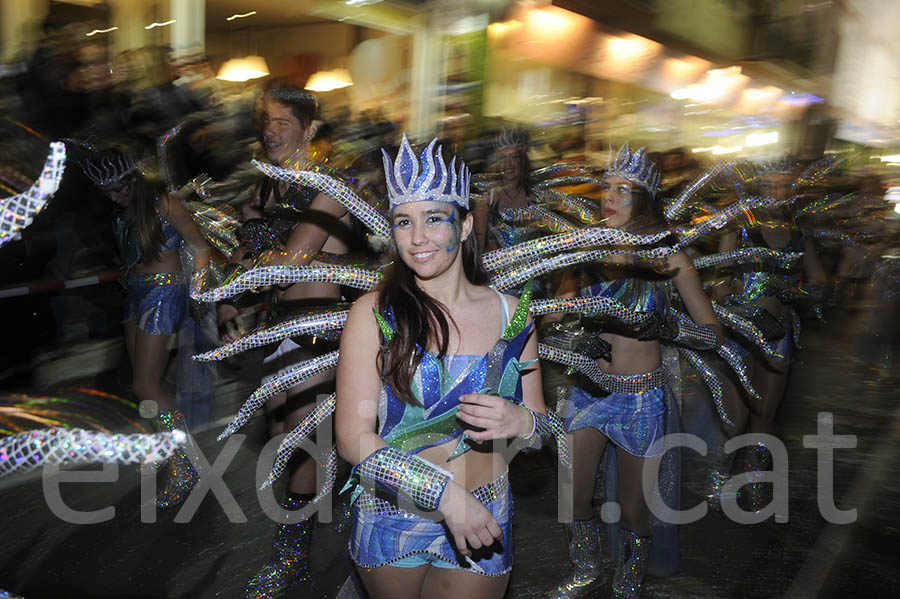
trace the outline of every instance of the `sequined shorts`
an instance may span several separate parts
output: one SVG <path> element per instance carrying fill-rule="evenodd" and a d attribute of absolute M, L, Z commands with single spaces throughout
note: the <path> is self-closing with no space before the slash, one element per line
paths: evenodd
<path fill-rule="evenodd" d="M 166 273 L 144 274 L 130 273 L 123 279 L 128 291 L 123 318 L 123 322 L 134 321 L 139 329 L 151 334 L 166 336 L 173 334 L 179 330 L 187 312 L 188 288 L 181 273 Z"/>
<path fill-rule="evenodd" d="M 605 396 L 594 397 L 578 387 L 571 388 L 567 398 L 557 410 L 564 422 L 568 433 L 587 428 L 595 428 L 605 435 L 614 445 L 637 457 L 653 457 L 662 454 L 662 439 L 666 433 L 666 394 L 672 394 L 669 384 L 635 393 L 611 393 Z"/>
<path fill-rule="evenodd" d="M 512 518 L 513 503 L 507 474 L 503 474 L 495 480 L 472 491 L 473 495 L 492 513 L 503 533 L 503 538 L 489 547 L 474 551 L 469 559 L 458 552 L 443 522 L 432 520 L 406 512 L 386 500 L 363 491 L 353 506 L 353 516 L 349 549 L 351 557 L 358 567 L 367 568 L 398 565 L 402 567 L 410 567 L 441 560 L 433 564 L 439 567 L 464 569 L 483 576 L 501 576 L 510 572 L 513 564 Z M 405 561 L 412 557 L 423 558 L 423 564 L 411 564 Z"/>

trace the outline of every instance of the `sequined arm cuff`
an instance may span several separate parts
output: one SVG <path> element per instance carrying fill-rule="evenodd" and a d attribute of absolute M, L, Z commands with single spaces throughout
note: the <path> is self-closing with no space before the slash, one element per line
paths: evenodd
<path fill-rule="evenodd" d="M 530 432 L 527 436 L 518 438 L 517 442 L 522 450 L 536 450 L 545 445 L 549 445 L 555 442 L 560 459 L 566 466 L 570 464 L 568 442 L 562 420 L 553 412 L 546 414 L 534 411 L 522 406 L 532 417 L 533 425 Z"/>
<path fill-rule="evenodd" d="M 676 345 L 700 350 L 713 349 L 719 346 L 719 342 L 716 332 L 711 326 L 707 325 L 698 324 L 682 314 L 679 314 L 678 323 L 678 332 L 673 341 Z"/>
<path fill-rule="evenodd" d="M 438 509 L 442 495 L 449 481 L 453 478 L 452 474 L 419 457 L 399 450 L 390 445 L 374 452 L 354 467 L 353 471 L 361 481 L 372 481 L 381 489 L 395 496 L 402 494 L 409 498 L 418 508 L 429 511 Z"/>

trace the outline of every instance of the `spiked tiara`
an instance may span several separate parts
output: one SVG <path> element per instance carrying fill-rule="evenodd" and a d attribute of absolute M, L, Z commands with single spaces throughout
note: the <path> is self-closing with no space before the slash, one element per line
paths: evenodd
<path fill-rule="evenodd" d="M 495 138 L 493 146 L 494 152 L 499 151 L 505 148 L 515 148 L 522 151 L 527 151 L 527 135 L 522 129 L 516 128 L 504 128 L 499 135 Z"/>
<path fill-rule="evenodd" d="M 619 176 L 643 188 L 654 198 L 659 190 L 660 175 L 656 165 L 645 156 L 647 147 L 642 147 L 632 153 L 629 148 L 627 141 L 619 150 L 613 161 L 609 163 L 604 178 L 611 176 Z"/>
<path fill-rule="evenodd" d="M 452 159 L 448 169 L 443 160 L 439 146 L 435 149 L 437 139 L 432 140 L 417 158 L 404 132 L 399 152 L 392 164 L 387 151 L 382 150 L 385 174 L 391 210 L 402 203 L 425 201 L 436 201 L 453 203 L 467 210 L 469 206 L 469 189 L 470 175 L 468 169 L 460 159 L 458 172 L 456 166 L 456 156 Z"/>
<path fill-rule="evenodd" d="M 137 166 L 131 154 L 117 151 L 109 151 L 81 162 L 81 166 L 85 174 L 95 185 L 102 187 L 110 185 L 119 181 L 134 171 Z"/>

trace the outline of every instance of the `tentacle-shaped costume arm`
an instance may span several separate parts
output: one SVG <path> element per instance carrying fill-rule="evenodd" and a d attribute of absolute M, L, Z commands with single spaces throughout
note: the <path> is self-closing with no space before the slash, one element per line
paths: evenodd
<path fill-rule="evenodd" d="M 655 244 L 669 236 L 668 232 L 651 235 L 636 235 L 615 229 L 599 227 L 595 227 L 524 242 L 511 247 L 489 252 L 482 257 L 485 268 L 489 270 L 496 270 L 517 263 L 564 251 L 603 245 L 648 245 Z M 659 251 L 666 248 L 654 248 Z"/>
<path fill-rule="evenodd" d="M 7 475 L 29 471 L 48 464 L 92 463 L 97 462 L 129 464 L 137 464 L 162 461 L 172 456 L 178 448 L 188 440 L 183 431 L 178 430 L 153 434 L 114 434 L 82 429 L 51 428 L 30 431 L 0 438 L 0 478 Z"/>
<path fill-rule="evenodd" d="M 574 232 L 580 228 L 554 213 L 540 206 L 533 206 L 511 209 L 505 209 L 501 211 L 501 215 L 504 221 L 518 226 L 530 224 L 549 228 L 553 233 L 559 233 Z"/>
<path fill-rule="evenodd" d="M 719 321 L 730 330 L 734 331 L 750 342 L 756 347 L 770 360 L 779 361 L 783 361 L 784 357 L 772 349 L 767 341 L 766 336 L 761 329 L 754 324 L 751 320 L 742 317 L 736 314 L 717 303 L 713 301 L 713 308 Z"/>
<path fill-rule="evenodd" d="M 374 234 L 386 237 L 390 235 L 390 225 L 387 219 L 366 202 L 350 187 L 342 181 L 326 174 L 309 170 L 296 170 L 286 169 L 254 160 L 252 164 L 268 176 L 274 178 L 311 187 L 333 198 L 368 227 Z"/>
<path fill-rule="evenodd" d="M 769 208 L 789 204 L 796 198 L 780 200 L 771 197 L 761 196 L 755 196 L 734 203 L 694 226 L 682 227 L 677 232 L 682 236 L 675 248 L 680 249 L 687 247 L 701 237 L 715 230 L 721 229 L 733 219 L 749 210 L 759 208 Z"/>
<path fill-rule="evenodd" d="M 569 186 L 588 184 L 600 185 L 601 180 L 593 175 L 577 174 L 575 175 L 568 175 L 542 181 L 535 183 L 533 187 L 538 190 L 549 189 L 554 187 Z"/>
<path fill-rule="evenodd" d="M 564 193 L 554 190 L 544 190 L 536 193 L 538 200 L 553 208 L 576 218 L 582 223 L 591 226 L 597 226 L 602 220 L 602 215 L 599 206 L 586 198 L 573 194 Z"/>
<path fill-rule="evenodd" d="M 670 308 L 669 314 L 674 316 L 677 330 L 671 340 L 675 345 L 700 350 L 713 349 L 719 346 L 717 333 L 714 328 L 708 325 L 699 324 L 695 322 L 687 315 L 677 310 Z"/>
<path fill-rule="evenodd" d="M 531 313 L 535 316 L 556 313 L 577 313 L 585 315 L 606 317 L 625 324 L 631 327 L 638 328 L 647 324 L 654 318 L 653 313 L 633 311 L 617 300 L 605 297 L 580 297 L 568 298 L 557 297 L 548 299 L 532 300 L 530 306 Z"/>
<path fill-rule="evenodd" d="M 50 198 L 55 194 L 59 187 L 66 164 L 66 148 L 64 142 L 51 142 L 50 149 L 40 176 L 26 191 L 6 198 L 0 198 L 0 246 L 11 240 L 18 239 L 22 231 L 30 225 L 34 219 L 45 207 Z"/>
<path fill-rule="evenodd" d="M 801 326 L 799 314 L 795 308 L 791 307 L 789 310 L 791 325 L 792 335 L 794 344 L 797 348 L 801 348 L 800 341 Z"/>
<path fill-rule="evenodd" d="M 782 269 L 791 269 L 798 265 L 804 253 L 786 253 L 766 248 L 750 247 L 704 256 L 693 260 L 694 267 L 699 270 L 705 268 L 740 265 L 749 263 L 758 264 L 768 263 Z"/>
<path fill-rule="evenodd" d="M 665 216 L 667 221 L 671 222 L 677 219 L 687 211 L 690 199 L 701 189 L 712 182 L 721 175 L 728 174 L 731 185 L 734 185 L 742 201 L 746 199 L 743 190 L 742 183 L 749 179 L 749 174 L 741 170 L 753 166 L 743 160 L 736 162 L 724 162 L 715 165 L 700 175 L 685 188 L 665 209 Z"/>
<path fill-rule="evenodd" d="M 671 248 L 653 248 L 655 249 L 630 252 L 618 250 L 592 250 L 558 255 L 550 258 L 523 265 L 492 278 L 491 286 L 499 291 L 505 291 L 516 287 L 526 281 L 558 269 L 586 262 L 601 260 L 616 255 L 632 255 L 642 258 L 664 258 L 672 253 Z"/>
<path fill-rule="evenodd" d="M 274 464 L 266 480 L 262 484 L 261 489 L 268 487 L 285 471 L 291 457 L 300 446 L 301 442 L 305 439 L 335 411 L 336 396 L 333 392 L 325 401 L 320 403 L 283 439 L 278 448 Z"/>
<path fill-rule="evenodd" d="M 708 388 L 717 412 L 722 422 L 733 428 L 734 424 L 728 416 L 723 397 L 724 397 L 722 384 L 717 374 L 713 368 L 707 364 L 697 352 L 683 347 L 678 347 L 677 350 L 695 369 Z"/>
<path fill-rule="evenodd" d="M 753 388 L 747 372 L 746 366 L 741 358 L 732 346 L 727 342 L 719 346 L 716 351 L 729 365 L 738 377 L 743 387 L 750 397 L 759 400 L 761 399 L 757 391 Z"/>
<path fill-rule="evenodd" d="M 218 301 L 235 296 L 249 290 L 272 285 L 284 286 L 300 282 L 325 282 L 348 286 L 363 290 L 371 290 L 382 278 L 381 273 L 362 268 L 326 265 L 317 266 L 271 266 L 255 268 L 238 276 L 232 281 L 220 287 L 206 290 L 192 281 L 191 297 L 200 301 Z"/>
<path fill-rule="evenodd" d="M 277 342 L 289 337 L 311 334 L 315 334 L 341 329 L 346 321 L 349 310 L 334 310 L 326 313 L 301 316 L 273 326 L 254 331 L 236 340 L 209 351 L 193 356 L 196 361 L 216 361 L 225 359 L 247 350 Z"/>
<path fill-rule="evenodd" d="M 240 409 L 232 421 L 218 437 L 220 441 L 228 437 L 248 422 L 254 413 L 270 398 L 281 392 L 291 388 L 316 375 L 331 369 L 337 365 L 339 351 L 335 350 L 304 362 L 279 374 L 266 382 L 251 395 Z"/>

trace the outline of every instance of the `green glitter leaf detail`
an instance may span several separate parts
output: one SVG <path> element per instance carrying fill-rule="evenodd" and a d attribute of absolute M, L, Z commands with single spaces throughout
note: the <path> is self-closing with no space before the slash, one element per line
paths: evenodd
<path fill-rule="evenodd" d="M 506 330 L 503 335 L 503 339 L 511 339 L 524 329 L 528 317 L 530 302 L 532 295 L 532 287 L 533 279 L 527 282 L 520 297 L 519 302 Z"/>
<path fill-rule="evenodd" d="M 386 341 L 390 342 L 395 332 L 394 331 L 391 326 L 386 320 L 374 307 L 372 310 L 376 320 L 378 324 L 382 334 Z"/>

